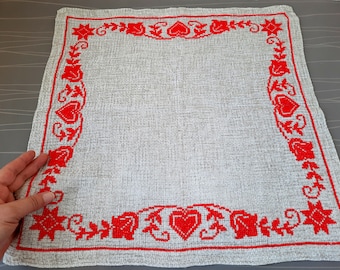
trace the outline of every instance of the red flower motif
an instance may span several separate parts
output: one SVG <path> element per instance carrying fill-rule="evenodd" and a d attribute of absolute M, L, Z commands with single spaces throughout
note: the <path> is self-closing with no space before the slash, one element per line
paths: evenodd
<path fill-rule="evenodd" d="M 239 210 L 237 211 L 233 211 L 231 215 L 230 216 L 230 224 L 231 226 L 234 230 L 236 234 L 236 239 L 240 239 L 245 237 L 246 236 L 250 237 L 259 235 L 258 234 L 257 229 L 257 218 L 258 220 L 257 214 L 252 215 L 248 213 L 243 210 Z"/>
<path fill-rule="evenodd" d="M 276 19 L 269 20 L 265 19 L 265 23 L 264 24 L 260 24 L 262 27 L 262 31 L 267 33 L 268 36 L 273 35 L 271 34 L 277 35 L 278 31 L 284 30 L 281 27 L 282 23 L 278 23 L 274 20 Z"/>
<path fill-rule="evenodd" d="M 229 29 L 227 21 L 216 20 L 212 20 L 212 24 L 210 25 L 210 29 L 211 33 L 215 34 L 219 34 L 225 32 L 225 31 L 229 31 Z"/>
<path fill-rule="evenodd" d="M 138 215 L 133 212 L 126 212 L 121 215 L 117 217 L 112 216 L 113 233 L 112 231 L 113 237 L 114 238 L 123 238 L 123 237 L 127 240 L 134 240 L 133 235 L 135 231 L 138 227 L 139 222 Z"/>
<path fill-rule="evenodd" d="M 273 76 L 282 76 L 287 73 L 290 73 L 290 71 L 287 65 L 287 63 L 288 62 L 284 61 L 271 60 L 271 64 L 269 68 L 270 74 Z"/>
<path fill-rule="evenodd" d="M 336 223 L 330 216 L 333 210 L 329 209 L 324 209 L 319 200 L 315 205 L 312 203 L 308 201 L 308 204 L 309 210 L 302 210 L 301 212 L 307 217 L 303 224 L 309 225 L 313 225 L 315 234 L 319 233 L 322 229 L 325 233 L 329 234 L 328 227 L 329 224 L 336 224 Z"/>
<path fill-rule="evenodd" d="M 127 34 L 131 34 L 137 36 L 142 36 L 145 32 L 145 27 L 142 22 L 138 22 L 140 23 L 128 23 L 126 32 Z"/>
<path fill-rule="evenodd" d="M 49 152 L 49 156 L 50 158 L 48 162 L 48 166 L 55 167 L 53 166 L 62 167 L 66 167 L 67 162 L 71 159 L 73 155 L 73 151 L 72 147 L 68 146 L 62 146 L 54 150 L 50 150 Z"/>
<path fill-rule="evenodd" d="M 74 32 L 71 34 L 79 36 L 78 37 L 78 40 L 83 39 L 88 40 L 88 37 L 94 35 L 94 29 L 96 28 L 90 28 L 90 26 L 89 24 L 85 25 L 80 24 L 78 28 L 73 28 Z"/>
<path fill-rule="evenodd" d="M 299 161 L 310 159 L 314 159 L 315 157 L 313 150 L 313 146 L 312 142 L 306 142 L 299 138 L 294 138 L 289 141 L 289 148 L 294 155 L 296 156 L 296 160 Z"/>
<path fill-rule="evenodd" d="M 48 236 L 52 242 L 55 238 L 55 235 L 56 231 L 65 231 L 65 229 L 62 223 L 67 217 L 65 216 L 58 216 L 58 207 L 55 208 L 50 211 L 46 206 L 43 211 L 42 215 L 33 215 L 34 220 L 35 218 L 36 223 L 31 226 L 30 229 L 33 230 L 40 230 L 38 240 L 42 240 L 45 236 Z"/>
<path fill-rule="evenodd" d="M 62 75 L 62 79 L 65 79 L 71 82 L 76 82 L 80 81 L 83 77 L 83 72 L 81 69 L 81 65 L 73 65 L 69 66 L 65 66 L 64 71 L 64 72 Z"/>

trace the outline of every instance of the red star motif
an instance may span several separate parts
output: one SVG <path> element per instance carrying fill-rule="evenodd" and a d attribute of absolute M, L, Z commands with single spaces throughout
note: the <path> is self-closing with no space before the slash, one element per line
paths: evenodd
<path fill-rule="evenodd" d="M 55 237 L 55 232 L 58 231 L 65 231 L 65 229 L 62 224 L 62 222 L 68 217 L 64 216 L 58 216 L 58 207 L 54 208 L 55 209 L 49 210 L 46 206 L 43 211 L 42 215 L 33 215 L 34 219 L 35 219 L 36 223 L 31 226 L 30 229 L 33 230 L 40 230 L 38 240 L 40 240 L 47 236 L 53 241 Z"/>
<path fill-rule="evenodd" d="M 88 37 L 95 34 L 93 32 L 95 28 L 90 28 L 90 26 L 89 24 L 85 25 L 80 24 L 78 28 L 73 28 L 74 32 L 71 34 L 79 36 L 78 37 L 78 40 L 83 39 L 88 40 Z"/>
<path fill-rule="evenodd" d="M 270 36 L 272 34 L 277 35 L 278 31 L 283 30 L 281 27 L 282 23 L 276 23 L 275 19 L 269 20 L 265 19 L 265 23 L 263 24 L 259 24 L 262 26 L 262 30 L 263 32 L 267 32 L 267 35 Z"/>
<path fill-rule="evenodd" d="M 322 230 L 328 234 L 329 234 L 328 227 L 329 224 L 336 224 L 336 223 L 330 216 L 332 212 L 332 210 L 328 209 L 324 209 L 319 200 L 315 205 L 313 203 L 309 202 L 308 201 L 309 210 L 302 210 L 301 212 L 307 217 L 303 224 L 306 224 L 313 225 L 315 234 L 319 233 L 321 229 Z"/>

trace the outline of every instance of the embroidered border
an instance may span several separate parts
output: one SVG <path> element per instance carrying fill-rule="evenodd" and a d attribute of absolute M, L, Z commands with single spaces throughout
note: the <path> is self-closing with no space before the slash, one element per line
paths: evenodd
<path fill-rule="evenodd" d="M 41 192 L 52 190 L 58 196 L 50 206 L 45 207 L 40 215 L 34 213 L 33 217 L 35 222 L 29 229 L 39 231 L 38 240 L 47 239 L 53 241 L 58 233 L 65 232 L 72 233 L 76 240 L 83 239 L 88 240 L 98 236 L 101 240 L 110 237 L 132 241 L 137 229 L 159 242 L 167 242 L 176 236 L 186 242 L 194 233 L 203 241 L 212 241 L 220 234 L 233 230 L 235 240 L 262 235 L 268 237 L 274 233 L 281 236 L 294 235 L 294 229 L 302 225 L 311 225 L 315 234 L 322 232 L 329 234 L 329 226 L 337 223 L 331 216 L 333 210 L 324 208 L 319 198 L 320 194 L 325 190 L 324 178 L 319 171 L 320 165 L 316 161 L 313 143 L 305 138 L 304 129 L 309 124 L 314 130 L 334 195 L 339 207 L 340 205 L 312 118 L 304 97 L 294 61 L 294 56 L 291 41 L 288 16 L 284 13 L 252 15 L 224 15 L 159 17 L 156 23 L 148 25 L 144 22 L 134 22 L 139 17 L 133 17 L 133 21 L 126 23 L 117 19 L 104 19 L 104 23 L 98 27 L 91 27 L 90 23 L 84 24 L 80 23 L 78 27 L 72 28 L 72 34 L 78 40 L 68 48 L 66 61 L 61 77 L 64 85 L 57 95 L 58 108 L 54 112 L 60 120 L 49 125 L 49 117 L 52 110 L 53 98 L 58 73 L 65 50 L 67 29 L 66 27 L 64 44 L 55 75 L 49 110 L 46 116 L 46 127 L 42 144 L 44 149 L 48 127 L 51 127 L 51 134 L 60 141 L 61 146 L 49 151 L 50 160 L 39 184 Z M 163 205 L 147 207 L 136 212 L 126 212 L 107 220 L 83 224 L 83 214 L 74 214 L 70 217 L 59 215 L 58 205 L 64 198 L 63 190 L 54 190 L 53 185 L 72 158 L 75 147 L 81 135 L 83 127 L 83 120 L 82 110 L 86 104 L 86 90 L 80 55 L 88 48 L 90 39 L 95 36 L 99 37 L 114 32 L 159 40 L 170 40 L 175 38 L 192 39 L 206 38 L 212 35 L 226 34 L 226 32 L 243 30 L 264 36 L 264 40 L 273 50 L 272 60 L 268 64 L 267 92 L 273 107 L 274 118 L 279 131 L 286 140 L 290 151 L 306 173 L 306 179 L 311 184 L 303 186 L 302 193 L 307 200 L 308 209 L 298 210 L 291 208 L 284 210 L 284 219 L 278 217 L 272 218 L 240 210 L 232 210 L 220 205 L 212 204 L 195 204 L 184 208 L 177 205 Z M 309 244 L 305 243 L 290 243 L 251 246 L 195 247 L 186 249 L 132 248 L 121 248 L 109 247 L 101 249 L 124 249 L 179 251 L 202 249 L 253 248 L 264 247 Z M 278 36 L 283 31 L 282 22 L 275 17 L 283 16 L 287 19 L 292 63 L 288 63 L 286 41 Z M 239 17 L 263 16 L 270 17 L 259 24 Z M 297 79 L 298 86 L 287 77 L 293 70 Z M 299 88 L 305 104 L 301 105 L 296 98 Z M 20 246 L 21 234 L 16 249 L 39 250 Z M 77 250 L 76 248 L 68 249 L 47 249 L 55 251 Z M 204 23 L 199 18 L 214 18 Z M 309 116 L 300 111 L 301 106 L 305 108 Z M 32 179 L 26 196 L 28 196 L 34 179 Z M 168 22 L 169 18 L 178 20 L 173 23 Z M 167 223 L 169 230 L 161 230 Z M 81 19 L 68 16 L 66 25 L 69 19 Z M 238 17 L 227 21 L 226 17 Z M 84 250 L 93 248 L 80 248 Z M 313 244 L 323 244 L 318 242 Z"/>

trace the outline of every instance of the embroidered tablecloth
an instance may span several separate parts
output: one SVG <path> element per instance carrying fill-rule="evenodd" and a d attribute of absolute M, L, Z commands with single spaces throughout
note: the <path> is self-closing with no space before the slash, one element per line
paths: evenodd
<path fill-rule="evenodd" d="M 199 9 L 177 8 L 158 10 L 87 10 L 64 8 L 58 11 L 52 50 L 45 72 L 28 148 L 49 153 L 49 162 L 16 196 L 21 197 L 48 190 L 56 192 L 55 202 L 23 219 L 22 230 L 5 255 L 6 264 L 19 264 L 43 267 L 62 267 L 92 265 L 144 265 L 174 267 L 214 264 L 260 264 L 298 260 L 338 260 L 340 256 L 340 200 L 339 161 L 322 112 L 318 106 L 305 62 L 298 18 L 289 6 L 275 6 L 265 8 Z"/>

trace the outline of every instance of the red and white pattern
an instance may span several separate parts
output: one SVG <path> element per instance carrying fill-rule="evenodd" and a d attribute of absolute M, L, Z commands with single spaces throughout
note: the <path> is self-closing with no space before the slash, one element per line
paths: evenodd
<path fill-rule="evenodd" d="M 61 237 L 68 237 L 74 244 L 82 240 L 82 245 L 56 248 L 22 246 L 22 231 L 15 249 L 40 252 L 66 252 L 101 249 L 110 250 L 132 250 L 172 252 L 216 249 L 217 250 L 260 248 L 312 245 L 340 245 L 340 239 L 334 238 L 334 241 L 323 241 L 322 237 L 317 241 L 299 241 L 293 240 L 300 228 L 311 235 L 332 235 L 339 227 L 338 215 L 340 203 L 313 117 L 306 101 L 294 58 L 289 16 L 283 11 L 273 14 L 216 14 L 212 15 L 148 17 L 126 16 L 107 18 L 78 18 L 67 15 L 63 48 L 55 73 L 55 81 L 52 89 L 50 106 L 46 116 L 45 130 L 41 149 L 49 152 L 50 159 L 38 182 L 38 176 L 31 180 L 26 196 L 30 194 L 32 187 L 38 188 L 39 192 L 54 191 L 57 197 L 54 202 L 32 216 L 34 221 L 24 233 L 35 237 L 37 242 L 52 242 Z M 154 39 L 161 43 L 176 39 L 191 40 L 203 40 L 218 35 L 227 35 L 231 32 L 240 32 L 262 38 L 264 48 L 271 53 L 271 59 L 267 64 L 267 89 L 262 90 L 268 94 L 268 103 L 272 103 L 273 125 L 277 125 L 277 133 L 286 140 L 288 149 L 305 175 L 305 181 L 300 192 L 305 200 L 305 206 L 295 208 L 291 205 L 276 215 L 253 212 L 246 209 L 230 209 L 228 205 L 222 205 L 211 202 L 200 202 L 190 205 L 148 205 L 137 211 L 127 210 L 119 215 L 113 215 L 109 218 L 88 221 L 85 213 L 77 212 L 66 216 L 62 210 L 63 201 L 68 199 L 68 194 L 63 190 L 54 189 L 61 175 L 67 170 L 77 149 L 77 143 L 82 140 L 85 118 L 83 112 L 87 105 L 87 93 L 95 89 L 87 89 L 86 82 L 87 74 L 83 68 L 82 58 L 91 46 L 91 42 L 105 37 L 114 40 L 125 35 L 132 36 L 137 39 Z M 122 246 L 122 242 L 130 243 L 141 237 L 147 239 L 148 245 Z M 323 202 L 321 194 L 326 193 L 337 203 L 333 208 Z M 173 247 L 167 244 L 173 241 L 191 242 L 189 246 Z M 255 245 L 256 239 L 271 238 L 280 239 L 275 243 L 266 244 L 262 241 Z M 58 147 L 51 149 L 45 148 L 49 140 L 58 140 Z M 112 239 L 111 245 L 92 246 L 94 238 L 97 244 L 101 241 Z M 233 243 L 220 243 L 224 236 L 233 238 Z M 251 244 L 237 243 L 246 238 L 254 239 Z M 119 245 L 114 244 L 116 240 L 120 240 Z M 152 241 L 158 245 L 149 245 Z M 87 247 L 84 241 L 90 242 Z"/>

